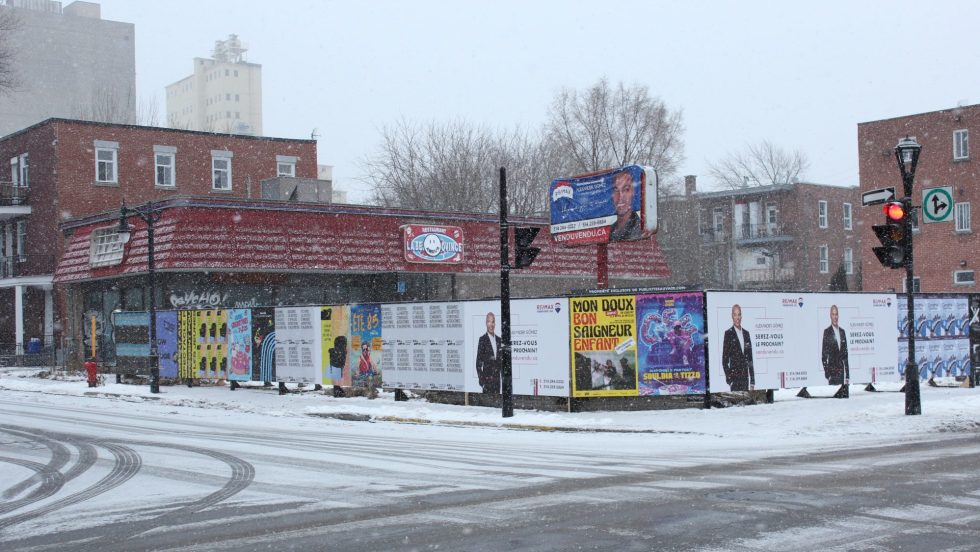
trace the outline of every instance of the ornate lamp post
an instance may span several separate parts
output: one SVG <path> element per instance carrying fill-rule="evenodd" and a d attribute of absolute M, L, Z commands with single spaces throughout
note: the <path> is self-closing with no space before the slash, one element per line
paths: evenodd
<path fill-rule="evenodd" d="M 147 224 L 147 269 L 149 296 L 149 334 L 150 356 L 150 393 L 159 393 L 159 369 L 158 346 L 156 331 L 155 274 L 154 225 L 159 221 L 161 214 L 151 202 L 135 208 L 127 208 L 124 202 L 120 209 L 120 219 L 117 231 L 122 242 L 127 243 L 133 230 L 128 221 L 128 217 L 133 215 L 137 216 Z"/>
<path fill-rule="evenodd" d="M 921 145 L 913 138 L 907 136 L 899 141 L 895 148 L 895 154 L 903 182 L 905 196 L 902 201 L 906 208 L 905 223 L 905 247 L 906 255 L 904 263 L 906 274 L 906 280 L 905 291 L 907 300 L 908 316 L 911 325 L 909 335 L 908 359 L 905 372 L 905 415 L 921 415 L 921 405 L 918 367 L 916 362 L 914 320 L 913 257 L 912 214 L 912 201 L 911 197 L 916 168 L 921 150 Z"/>

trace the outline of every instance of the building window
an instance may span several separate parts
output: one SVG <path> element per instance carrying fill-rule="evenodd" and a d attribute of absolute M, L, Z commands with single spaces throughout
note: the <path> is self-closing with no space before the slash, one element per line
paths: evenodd
<path fill-rule="evenodd" d="M 277 176 L 282 177 L 296 177 L 296 167 L 297 157 L 293 156 L 284 156 L 276 155 L 277 165 Z"/>
<path fill-rule="evenodd" d="M 239 76 L 239 73 L 237 69 L 233 71 L 234 78 Z"/>
<path fill-rule="evenodd" d="M 29 167 L 28 154 L 24 153 L 19 156 L 19 187 L 29 187 Z"/>
<path fill-rule="evenodd" d="M 853 265 L 853 252 L 852 248 L 845 248 L 843 252 L 843 262 L 846 274 L 854 274 Z"/>
<path fill-rule="evenodd" d="M 713 230 L 716 235 L 721 235 L 724 230 L 723 210 L 717 207 L 713 209 L 712 215 L 713 225 Z"/>
<path fill-rule="evenodd" d="M 819 273 L 829 273 L 829 249 L 827 245 L 822 245 L 819 249 Z"/>
<path fill-rule="evenodd" d="M 171 146 L 154 146 L 155 162 L 155 185 L 161 187 L 175 187 L 175 162 L 176 148 Z"/>
<path fill-rule="evenodd" d="M 970 202 L 963 202 L 954 204 L 955 231 L 960 232 L 967 232 L 971 231 Z"/>
<path fill-rule="evenodd" d="M 95 229 L 90 236 L 90 259 L 89 263 L 91 267 L 113 266 L 121 263 L 123 256 L 123 251 L 125 243 L 120 238 L 117 227 L 114 226 Z"/>
<path fill-rule="evenodd" d="M 968 130 L 964 129 L 954 131 L 953 136 L 953 156 L 954 160 L 961 160 L 968 159 L 969 157 Z"/>
<path fill-rule="evenodd" d="M 912 292 L 917 293 L 921 292 L 921 285 L 919 277 L 913 277 L 913 287 Z M 902 280 L 903 286 L 903 292 L 907 292 L 907 280 L 903 276 Z"/>
<path fill-rule="evenodd" d="M 232 159 L 233 155 L 231 151 L 212 150 L 212 173 L 213 177 L 212 184 L 214 190 L 228 191 L 232 191 Z"/>
<path fill-rule="evenodd" d="M 28 154 L 24 153 L 19 156 L 12 157 L 10 160 L 11 172 L 11 183 L 13 187 L 29 187 L 29 169 Z"/>
<path fill-rule="evenodd" d="M 820 200 L 818 203 L 818 224 L 819 228 L 828 228 L 828 205 L 826 201 Z"/>
<path fill-rule="evenodd" d="M 118 172 L 117 168 L 118 160 L 118 142 L 95 141 L 96 163 L 96 182 L 109 183 L 118 183 Z"/>
<path fill-rule="evenodd" d="M 766 220 L 769 225 L 774 225 L 778 223 L 778 206 L 774 203 L 767 203 L 766 208 Z"/>
<path fill-rule="evenodd" d="M 235 93 L 235 101 L 238 102 L 240 101 L 240 94 Z"/>
<path fill-rule="evenodd" d="M 954 285 L 971 285 L 971 286 L 975 284 L 975 272 L 972 270 L 964 270 L 962 271 L 955 271 L 953 281 Z"/>
<path fill-rule="evenodd" d="M 226 93 L 225 96 L 226 101 L 230 101 L 231 99 L 231 95 L 230 93 Z"/>
<path fill-rule="evenodd" d="M 26 261 L 27 247 L 27 221 L 21 220 L 16 222 L 16 244 L 18 256 L 18 261 L 22 262 Z"/>
<path fill-rule="evenodd" d="M 852 204 L 848 203 L 843 203 L 843 226 L 845 230 L 853 230 L 852 211 Z"/>

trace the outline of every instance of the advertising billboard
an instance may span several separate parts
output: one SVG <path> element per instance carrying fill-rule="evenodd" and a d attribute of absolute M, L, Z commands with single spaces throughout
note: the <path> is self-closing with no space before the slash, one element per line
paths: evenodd
<path fill-rule="evenodd" d="M 657 180 L 652 168 L 635 165 L 567 178 L 556 179 L 551 183 L 549 195 L 551 218 L 551 236 L 555 243 L 571 246 L 608 243 L 617 241 L 636 240 L 649 237 L 657 230 Z"/>
<path fill-rule="evenodd" d="M 310 384 L 318 384 L 322 381 L 321 364 L 321 307 L 275 307 L 275 330 L 276 334 L 275 363 L 277 381 Z"/>
<path fill-rule="evenodd" d="M 347 306 L 323 306 L 320 310 L 322 384 L 326 386 L 350 386 L 350 381 L 349 359 L 348 312 Z"/>
<path fill-rule="evenodd" d="M 705 362 L 703 334 L 705 330 L 703 293 L 677 293 L 636 296 L 637 314 L 639 396 L 702 394 L 705 392 Z M 621 360 L 624 373 L 629 374 L 626 358 Z"/>
<path fill-rule="evenodd" d="M 465 376 L 462 362 L 463 338 L 462 304 L 453 302 L 439 303 L 419 303 L 385 304 L 381 306 L 381 349 L 384 353 L 381 364 L 381 377 L 386 388 L 457 391 L 463 391 L 465 387 Z"/>
<path fill-rule="evenodd" d="M 253 351 L 251 321 L 251 311 L 247 309 L 230 309 L 228 313 L 228 352 L 229 362 L 228 379 L 234 381 L 250 381 L 252 372 L 252 355 Z"/>
<path fill-rule="evenodd" d="M 972 368 L 970 357 L 970 295 L 936 295 L 916 294 L 914 300 L 914 324 L 909 324 L 907 297 L 903 294 L 897 296 L 900 323 L 899 350 L 894 381 L 904 381 L 909 349 L 909 331 L 914 331 L 917 366 L 920 380 L 953 379 L 970 375 Z"/>
<path fill-rule="evenodd" d="M 568 325 L 568 300 L 563 298 L 510 300 L 511 363 L 512 391 L 517 395 L 568 397 L 569 392 Z M 501 339 L 500 301 L 476 301 L 464 303 L 466 390 L 474 393 L 499 392 L 501 383 L 499 376 L 501 355 L 499 346 Z"/>
<path fill-rule="evenodd" d="M 569 303 L 572 368 L 574 373 L 573 384 L 573 397 L 634 396 L 638 395 L 636 372 L 624 373 L 624 366 L 636 368 L 637 364 L 636 317 L 636 297 L 631 295 L 571 298 Z"/>
<path fill-rule="evenodd" d="M 897 302 L 893 294 L 849 293 L 709 292 L 707 296 L 707 323 L 710 335 L 708 349 L 711 391 L 738 391 L 885 381 L 897 381 L 898 376 L 895 362 L 898 333 Z"/>
<path fill-rule="evenodd" d="M 381 369 L 383 356 L 386 352 L 383 347 L 383 340 L 382 336 L 383 320 L 381 306 L 377 304 L 356 304 L 349 307 L 351 348 L 349 361 L 350 371 L 350 377 L 346 378 L 343 385 L 350 385 L 356 388 L 375 388 L 382 387 L 382 373 Z"/>

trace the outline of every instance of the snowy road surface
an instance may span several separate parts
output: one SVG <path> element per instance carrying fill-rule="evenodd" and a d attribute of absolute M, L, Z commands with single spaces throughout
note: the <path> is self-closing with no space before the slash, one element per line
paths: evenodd
<path fill-rule="evenodd" d="M 624 432 L 522 431 L 497 427 L 499 412 L 421 404 L 393 405 L 390 399 L 347 401 L 308 394 L 281 397 L 260 391 L 172 387 L 153 398 L 124 385 L 90 397 L 66 383 L 0 379 L 0 542 L 6 550 L 487 550 L 921 550 L 972 550 L 980 536 L 980 482 L 974 476 L 980 461 L 980 419 L 977 390 L 924 390 L 924 417 L 904 417 L 900 394 L 858 393 L 849 400 L 788 400 L 772 405 L 705 411 L 569 414 L 517 412 L 516 422 L 594 429 L 598 423 Z M 305 415 L 326 410 L 393 414 L 401 407 L 400 417 L 486 425 L 466 426 L 346 421 Z"/>

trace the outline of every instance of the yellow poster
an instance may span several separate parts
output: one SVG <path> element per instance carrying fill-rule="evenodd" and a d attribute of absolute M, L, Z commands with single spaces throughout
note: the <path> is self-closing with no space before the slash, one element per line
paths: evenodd
<path fill-rule="evenodd" d="M 573 381 L 573 397 L 637 396 L 636 377 L 625 377 L 625 366 L 635 367 L 637 343 L 636 336 L 635 295 L 570 298 L 571 354 L 574 374 Z"/>
<path fill-rule="evenodd" d="M 191 311 L 180 311 L 178 314 L 178 354 L 179 376 L 183 379 L 193 379 L 197 377 L 196 372 L 196 363 L 197 355 L 196 340 L 197 328 L 195 312 Z"/>
<path fill-rule="evenodd" d="M 227 372 L 227 312 L 223 310 L 202 310 L 194 312 L 196 332 L 195 341 L 195 377 L 202 379 L 225 379 Z"/>
<path fill-rule="evenodd" d="M 348 306 L 326 306 L 321 308 L 322 377 L 322 385 L 327 386 L 338 386 L 349 387 L 351 383 L 351 376 L 348 363 L 349 339 Z"/>

